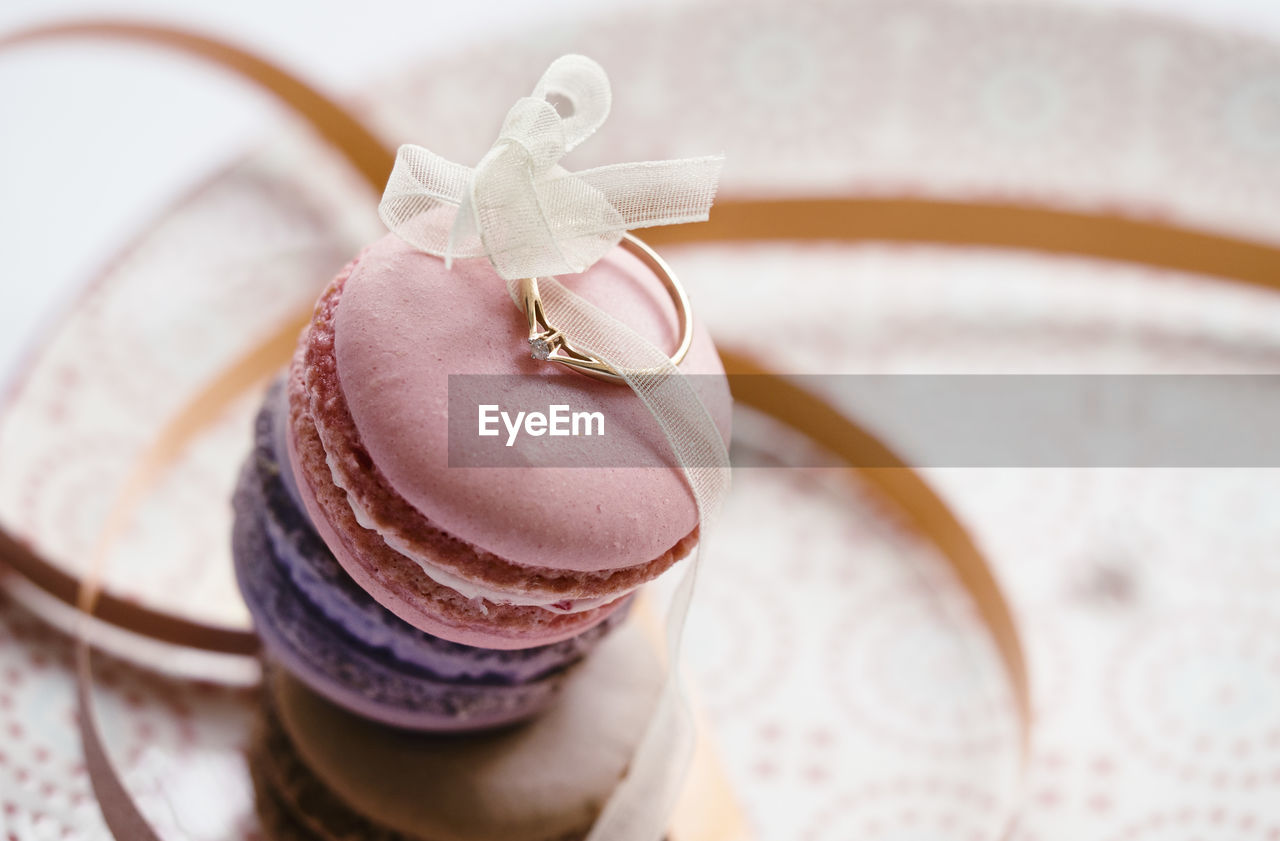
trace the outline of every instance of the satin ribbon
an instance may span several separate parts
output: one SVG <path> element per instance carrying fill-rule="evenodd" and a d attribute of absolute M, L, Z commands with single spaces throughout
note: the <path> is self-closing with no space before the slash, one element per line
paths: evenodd
<path fill-rule="evenodd" d="M 607 118 L 611 105 L 611 90 L 605 71 L 589 57 L 567 54 L 552 63 L 529 96 L 519 99 L 508 112 L 496 141 L 473 169 L 447 160 L 419 146 L 401 145 L 378 211 L 388 228 L 424 252 L 443 257 L 448 267 L 454 258 L 487 257 L 505 279 L 580 273 L 618 245 L 624 230 L 707 220 L 723 160 L 722 156 L 614 164 L 571 173 L 558 164 L 562 157 L 592 135 Z"/>

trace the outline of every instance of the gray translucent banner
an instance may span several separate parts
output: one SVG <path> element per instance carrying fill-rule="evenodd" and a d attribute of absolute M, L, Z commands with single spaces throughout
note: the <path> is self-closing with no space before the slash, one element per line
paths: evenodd
<path fill-rule="evenodd" d="M 818 397 L 875 435 L 906 464 L 921 467 L 1280 467 L 1280 375 L 802 375 L 785 377 L 787 386 Z M 672 463 L 654 419 L 634 411 L 636 402 L 622 386 L 605 387 L 581 377 L 559 377 L 551 390 L 546 377 L 451 375 L 449 391 L 449 465 L 459 467 L 666 467 Z M 778 466 L 767 439 L 753 433 L 748 446 L 732 448 L 736 466 Z M 777 392 L 776 378 L 742 375 L 730 377 L 730 388 L 741 395 Z M 816 449 L 797 458 L 793 447 L 782 462 L 789 466 L 828 466 L 839 462 Z M 892 467 L 895 462 L 881 454 L 866 454 L 859 467 Z M 740 403 L 734 409 L 735 422 L 742 430 L 758 428 Z M 716 393 L 714 378 L 689 378 L 702 393 Z M 804 422 L 807 401 L 787 400 Z"/>

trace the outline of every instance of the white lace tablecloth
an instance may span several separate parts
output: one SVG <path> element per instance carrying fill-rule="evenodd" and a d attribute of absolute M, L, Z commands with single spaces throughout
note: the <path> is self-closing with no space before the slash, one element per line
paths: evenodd
<path fill-rule="evenodd" d="M 1028 4 L 737 0 L 598 18 L 527 44 L 495 43 L 390 76 L 368 90 L 358 107 L 386 137 L 419 143 L 466 162 L 487 148 L 503 112 L 557 54 L 578 50 L 602 60 L 615 83 L 614 118 L 570 165 L 726 151 L 723 195 L 878 194 L 1020 200 L 1157 218 L 1274 242 L 1280 234 L 1280 46 L 1146 18 Z M 1263 840 L 1280 835 L 1280 470 L 1253 469 L 1044 469 L 939 469 L 928 472 L 992 557 L 1027 639 L 1036 705 L 1035 748 L 1018 839 Z M 740 470 L 712 563 L 706 565 L 689 641 L 692 673 L 730 779 L 763 840 L 972 839 L 996 808 L 1015 733 L 998 661 L 943 563 L 874 498 L 830 471 L 756 468 Z M 290 128 L 188 195 L 103 271 L 28 361 L 0 420 L 0 518 L 53 558 L 75 571 L 132 456 L 201 381 L 310 298 L 362 242 L 379 234 L 374 197 L 300 128 Z M 765 244 L 667 250 L 720 343 L 741 347 L 766 322 L 793 335 L 782 361 L 793 372 L 1249 372 L 1280 372 L 1280 297 L 1190 276 L 1090 260 L 969 248 Z M 149 812 L 175 838 L 257 838 L 241 757 L 253 693 L 175 680 L 111 661 L 100 692 L 114 751 Z M 0 602 L 0 822 L 15 839 L 100 837 L 103 831 L 79 760 L 66 641 L 10 598 Z M 227 557 L 230 482 L 249 441 L 247 399 L 205 435 L 151 498 L 109 567 L 112 592 L 216 621 L 245 623 Z M 786 453 L 786 436 L 761 420 L 741 426 L 739 446 Z"/>

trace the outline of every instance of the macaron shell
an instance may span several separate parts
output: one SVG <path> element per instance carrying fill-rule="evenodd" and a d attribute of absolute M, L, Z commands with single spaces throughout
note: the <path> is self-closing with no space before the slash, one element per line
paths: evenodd
<path fill-rule="evenodd" d="M 358 718 L 325 701 L 283 674 L 271 677 L 270 686 L 283 729 L 310 770 L 336 796 L 358 812 L 388 828 L 427 841 L 549 841 L 583 836 L 626 770 L 656 700 L 662 675 L 649 643 L 635 626 L 627 625 L 608 638 L 566 682 L 559 699 L 538 719 L 505 730 L 459 738 L 436 737 L 398 732 Z"/>
<path fill-rule="evenodd" d="M 696 508 L 684 476 L 676 469 L 613 467 L 448 467 L 448 375 L 453 374 L 522 374 L 538 378 L 548 403 L 566 403 L 575 411 L 601 411 L 621 462 L 633 450 L 638 464 L 653 464 L 653 454 L 667 447 L 660 427 L 643 403 L 627 387 L 595 381 L 556 365 L 529 359 L 526 321 L 486 260 L 459 261 L 448 271 L 440 259 L 417 251 L 392 235 L 366 249 L 349 275 L 335 318 L 335 354 L 343 395 L 366 451 L 395 491 L 436 527 L 511 562 L 555 569 L 593 571 L 635 565 L 657 558 L 690 533 L 697 524 Z M 676 346 L 674 306 L 658 278 L 633 255 L 617 249 L 585 273 L 562 279 L 566 285 L 664 349 Z M 731 403 L 716 350 L 695 315 L 693 347 L 680 367 L 684 373 L 705 375 L 690 380 L 727 441 Z"/>
<path fill-rule="evenodd" d="M 329 521 L 339 523 L 354 517 L 359 526 L 375 531 L 382 541 L 374 541 L 366 554 L 348 557 L 339 552 L 341 560 L 374 568 L 379 575 L 408 563 L 417 564 L 429 577 L 470 599 L 484 599 L 495 604 L 552 605 L 585 600 L 599 605 L 627 593 L 657 576 L 692 549 L 698 532 L 691 532 L 660 556 L 640 564 L 592 572 L 573 571 L 514 563 L 440 529 L 396 492 L 367 452 L 347 405 L 338 374 L 334 350 L 334 324 L 347 281 L 359 257 L 333 280 L 319 299 L 311 322 L 304 334 L 290 376 L 290 410 L 307 416 L 297 427 L 295 437 L 314 488 L 324 489 L 335 484 L 343 490 L 346 502 L 329 510 Z M 499 389 L 504 396 L 519 392 L 522 383 L 538 386 L 542 377 L 504 377 Z M 452 428 L 462 424 L 462 440 L 474 440 L 465 425 L 469 412 L 459 409 L 449 419 Z M 527 453 L 502 446 L 496 439 L 486 439 L 498 443 L 500 453 L 517 455 L 524 464 Z M 603 443 L 606 457 L 608 441 L 592 439 L 597 451 Z M 492 389 L 492 377 L 481 377 L 488 389 Z M 570 446 L 570 453 L 582 454 L 582 447 Z M 312 446 L 312 439 L 319 437 L 319 450 Z"/>
<path fill-rule="evenodd" d="M 321 784 L 301 760 L 279 723 L 271 692 L 265 692 L 253 733 L 246 750 L 246 758 L 254 793 L 254 803 L 264 837 L 270 841 L 339 841 L 343 839 L 361 839 L 365 841 L 421 841 L 386 829 L 375 822 L 354 812 Z"/>

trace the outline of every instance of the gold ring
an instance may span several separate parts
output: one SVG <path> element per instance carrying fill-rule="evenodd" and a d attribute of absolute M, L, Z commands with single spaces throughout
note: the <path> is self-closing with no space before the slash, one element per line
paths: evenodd
<path fill-rule="evenodd" d="M 535 360 L 559 363 L 588 376 L 608 382 L 625 384 L 625 379 L 610 365 L 592 355 L 573 347 L 559 330 L 548 322 L 539 292 L 537 278 L 521 279 L 521 304 L 528 320 L 530 352 Z M 636 256 L 657 275 L 675 303 L 680 337 L 679 345 L 670 358 L 672 364 L 677 365 L 684 359 L 692 343 L 692 330 L 689 301 L 685 292 L 674 273 L 662 258 L 639 239 L 625 232 L 619 244 Z"/>

